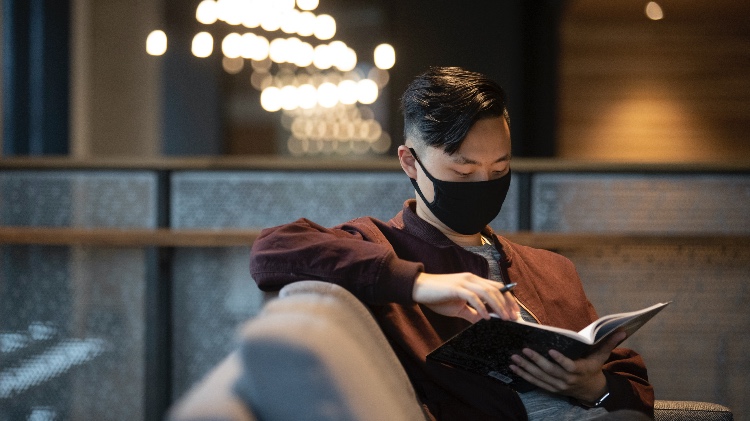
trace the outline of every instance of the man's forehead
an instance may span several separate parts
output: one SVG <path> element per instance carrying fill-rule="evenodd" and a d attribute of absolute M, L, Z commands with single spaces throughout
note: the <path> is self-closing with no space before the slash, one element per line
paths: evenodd
<path fill-rule="evenodd" d="M 479 164 L 479 162 L 473 159 L 471 159 L 463 155 L 460 150 L 452 155 L 448 155 L 451 161 L 457 164 Z M 507 161 L 511 159 L 510 153 L 506 153 L 508 154 L 503 154 L 496 158 L 493 162 L 497 163 L 498 162 Z"/>

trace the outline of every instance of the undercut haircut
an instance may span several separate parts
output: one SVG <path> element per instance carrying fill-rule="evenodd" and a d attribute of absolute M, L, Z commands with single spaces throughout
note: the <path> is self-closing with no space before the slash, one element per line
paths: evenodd
<path fill-rule="evenodd" d="M 419 144 L 436 147 L 451 155 L 459 149 L 468 132 L 476 121 L 487 118 L 503 116 L 510 127 L 510 120 L 506 105 L 506 94 L 499 85 L 482 74 L 457 67 L 431 67 L 428 71 L 418 76 L 408 86 L 401 99 L 401 107 L 404 117 L 404 139 L 411 139 Z"/>

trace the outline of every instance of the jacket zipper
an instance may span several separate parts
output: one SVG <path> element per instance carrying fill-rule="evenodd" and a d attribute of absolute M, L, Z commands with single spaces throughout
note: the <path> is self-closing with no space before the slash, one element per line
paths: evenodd
<path fill-rule="evenodd" d="M 509 281 L 507 273 L 507 267 L 504 266 L 505 262 L 498 260 L 497 262 L 500 270 L 499 271 L 500 279 L 503 284 L 507 284 Z M 527 311 L 538 324 L 542 324 L 537 316 L 526 306 L 520 301 L 516 295 L 511 292 L 517 303 Z M 492 239 L 492 243 L 496 250 L 502 255 L 504 255 L 503 249 L 495 235 Z M 484 236 L 482 236 L 482 241 L 484 245 L 485 240 Z M 489 272 L 489 266 L 488 269 Z"/>
<path fill-rule="evenodd" d="M 526 306 L 521 302 L 515 294 L 513 295 L 517 303 L 527 311 L 534 319 L 538 324 L 542 324 L 537 316 Z"/>

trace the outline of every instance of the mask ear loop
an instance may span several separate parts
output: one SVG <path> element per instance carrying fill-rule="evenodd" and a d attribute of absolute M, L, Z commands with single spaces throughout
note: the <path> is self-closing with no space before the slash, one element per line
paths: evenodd
<path fill-rule="evenodd" d="M 433 186 L 436 179 L 436 178 L 431 175 L 426 169 L 424 165 L 418 157 L 414 149 L 412 148 L 408 148 L 412 155 L 419 164 L 425 174 L 432 182 L 433 180 Z"/>
<path fill-rule="evenodd" d="M 415 178 L 409 178 L 413 186 L 425 204 L 429 206 L 434 206 L 437 196 L 437 192 L 435 188 L 435 180 L 432 176 L 426 169 L 416 154 L 413 148 L 408 148 L 412 155 L 418 163 L 427 177 L 433 182 L 434 197 L 432 202 L 428 201 L 422 192 Z"/>

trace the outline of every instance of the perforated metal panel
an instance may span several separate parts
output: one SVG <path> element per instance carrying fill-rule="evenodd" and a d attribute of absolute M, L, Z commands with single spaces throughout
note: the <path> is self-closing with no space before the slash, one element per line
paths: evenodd
<path fill-rule="evenodd" d="M 722 246 L 685 245 L 681 246 L 642 246 L 600 247 L 595 245 L 574 250 L 562 250 L 576 265 L 590 299 L 601 315 L 638 309 L 657 302 L 674 301 L 670 305 L 622 345 L 637 350 L 644 358 L 658 399 L 706 401 L 724 404 L 734 411 L 735 419 L 747 419 L 750 415 L 750 402 L 745 398 L 750 386 L 750 335 L 750 313 L 747 308 L 750 297 L 750 243 Z"/>
<path fill-rule="evenodd" d="M 144 259 L 143 250 L 78 248 L 40 246 L 0 246 L 0 420 L 47 419 L 86 419 L 109 420 L 144 419 L 145 356 Z"/>
<path fill-rule="evenodd" d="M 145 415 L 146 325 L 146 253 L 144 249 L 77 247 L 24 246 L 0 245 L 0 419 L 109 420 L 143 419 Z M 157 178 L 154 173 L 133 171 L 4 171 L 0 175 L 0 225 L 17 225 L 24 226 L 154 228 L 157 224 Z"/>
<path fill-rule="evenodd" d="M 172 226 L 178 228 L 227 228 L 231 227 L 262 228 L 288 223 L 303 216 L 324 226 L 332 226 L 360 216 L 372 216 L 386 221 L 401 210 L 405 200 L 414 197 L 413 188 L 404 173 L 318 172 L 313 173 L 295 172 L 179 172 L 172 176 Z M 514 231 L 518 229 L 518 180 L 514 179 L 501 214 L 492 223 L 493 228 L 505 231 Z"/>
<path fill-rule="evenodd" d="M 182 396 L 193 383 L 197 381 L 230 352 L 235 345 L 235 333 L 240 324 L 256 314 L 260 310 L 263 300 L 263 294 L 255 285 L 249 273 L 249 247 L 234 247 L 230 248 L 193 248 L 176 250 L 174 255 L 173 316 L 174 323 L 173 330 L 173 396 Z"/>
<path fill-rule="evenodd" d="M 750 177 L 738 175 L 689 175 L 583 174 L 540 174 L 534 176 L 532 183 L 532 229 L 539 231 L 578 232 L 711 233 L 750 233 L 750 219 L 747 214 L 750 207 Z"/>
<path fill-rule="evenodd" d="M 0 225 L 33 226 L 115 227 L 128 228 L 156 228 L 157 177 L 154 173 L 134 171 L 123 172 L 111 171 L 5 171 L 0 173 Z"/>

